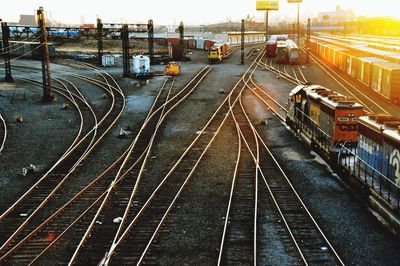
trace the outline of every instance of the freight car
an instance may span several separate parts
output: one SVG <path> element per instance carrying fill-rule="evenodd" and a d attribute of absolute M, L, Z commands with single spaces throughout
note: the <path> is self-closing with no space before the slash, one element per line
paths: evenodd
<path fill-rule="evenodd" d="M 299 61 L 299 49 L 296 43 L 293 41 L 289 39 L 286 42 L 286 50 L 287 62 L 290 64 L 297 64 Z"/>
<path fill-rule="evenodd" d="M 276 62 L 280 64 L 288 62 L 287 61 L 287 54 L 286 45 L 286 41 L 277 41 L 277 47 L 276 58 Z"/>
<path fill-rule="evenodd" d="M 390 179 L 394 184 L 400 185 L 400 118 L 387 115 L 370 115 L 368 116 L 360 117 L 359 128 L 359 143 L 357 151 L 357 154 L 360 159 L 357 165 L 357 169 L 362 169 L 367 174 L 374 175 L 374 171 L 378 172 Z"/>
<path fill-rule="evenodd" d="M 210 48 L 209 52 L 208 53 L 208 60 L 210 64 L 216 63 L 222 61 L 227 55 L 227 53 L 228 45 L 225 43 L 221 44 L 216 44 Z"/>
<path fill-rule="evenodd" d="M 345 73 L 361 82 L 369 88 L 391 101 L 398 104 L 400 103 L 400 64 L 389 61 L 378 57 L 368 56 L 368 53 L 355 51 L 348 49 L 342 48 L 320 40 L 312 39 L 310 42 L 310 48 L 322 58 L 338 68 Z"/>
<path fill-rule="evenodd" d="M 317 85 L 299 85 L 293 89 L 289 95 L 288 102 L 288 109 L 286 118 L 286 122 L 293 130 L 298 130 L 303 139 L 307 141 L 313 148 L 320 149 L 331 159 L 338 153 L 340 144 L 350 147 L 356 147 L 358 139 L 358 121 L 359 117 L 364 115 L 363 106 L 357 103 L 350 98 L 339 94 L 321 86 Z"/>
<path fill-rule="evenodd" d="M 266 43 L 266 51 L 267 57 L 275 57 L 277 53 L 277 37 L 278 36 L 274 35 L 269 38 L 269 39 Z"/>

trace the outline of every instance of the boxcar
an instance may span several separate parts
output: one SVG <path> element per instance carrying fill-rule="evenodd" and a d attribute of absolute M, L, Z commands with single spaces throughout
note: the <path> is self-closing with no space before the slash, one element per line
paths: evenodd
<path fill-rule="evenodd" d="M 400 101 L 400 64 L 389 62 L 378 62 L 373 64 L 372 69 L 371 88 L 379 93 L 385 97 L 397 103 Z"/>
<path fill-rule="evenodd" d="M 384 62 L 388 62 L 386 60 L 374 57 L 360 57 L 358 61 L 358 68 L 359 70 L 356 76 L 356 79 L 364 84 L 369 87 L 371 83 L 371 77 L 372 65 L 375 63 Z"/>
<path fill-rule="evenodd" d="M 289 64 L 297 64 L 299 60 L 299 51 L 298 47 L 296 43 L 289 39 L 286 42 L 286 46 L 287 60 Z"/>
<path fill-rule="evenodd" d="M 274 35 L 270 37 L 270 38 L 266 43 L 266 53 L 268 57 L 275 57 L 277 52 L 277 37 Z"/>
<path fill-rule="evenodd" d="M 288 62 L 287 61 L 287 54 L 286 45 L 286 41 L 278 41 L 277 43 L 277 47 L 276 62 L 280 64 Z"/>

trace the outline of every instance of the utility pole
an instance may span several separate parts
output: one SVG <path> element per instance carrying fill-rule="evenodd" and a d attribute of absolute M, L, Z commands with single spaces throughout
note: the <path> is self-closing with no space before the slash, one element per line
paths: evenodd
<path fill-rule="evenodd" d="M 40 44 L 39 51 L 41 59 L 42 65 L 43 92 L 42 101 L 45 102 L 50 102 L 53 100 L 52 89 L 51 79 L 50 62 L 48 50 L 47 37 L 46 25 L 45 20 L 44 11 L 43 7 L 39 7 L 37 11 L 38 25 L 38 32 L 40 39 Z"/>
<path fill-rule="evenodd" d="M 178 28 L 179 30 L 179 35 L 180 41 L 179 39 L 180 52 L 179 56 L 183 61 L 183 57 L 185 53 L 184 52 L 184 26 L 183 22 L 180 22 L 180 24 Z"/>
<path fill-rule="evenodd" d="M 241 21 L 241 63 L 243 66 L 244 62 L 244 43 L 245 27 L 245 21 L 243 18 Z"/>
<path fill-rule="evenodd" d="M 98 63 L 101 67 L 102 64 L 103 50 L 103 24 L 101 19 L 97 18 L 97 28 L 96 28 L 98 48 Z"/>
<path fill-rule="evenodd" d="M 265 42 L 269 41 L 268 40 L 268 36 L 269 32 L 268 32 L 269 30 L 268 26 L 269 20 L 268 22 L 269 18 L 269 10 L 266 10 L 266 33 Z"/>
<path fill-rule="evenodd" d="M 123 56 L 123 77 L 130 77 L 130 64 L 129 45 L 129 31 L 127 23 L 122 26 L 121 33 L 122 42 Z"/>
<path fill-rule="evenodd" d="M 297 17 L 297 45 L 300 46 L 300 23 L 299 19 L 300 9 L 300 2 L 296 3 L 298 4 Z"/>
<path fill-rule="evenodd" d="M 295 36 L 295 23 L 293 23 L 292 28 L 292 40 L 295 41 L 296 41 Z"/>
<path fill-rule="evenodd" d="M 9 39 L 10 33 L 9 28 L 6 22 L 2 22 L 2 20 L 0 19 L 2 31 L 3 48 L 2 51 L 4 57 L 5 65 L 5 82 L 12 82 L 13 80 L 13 78 L 11 74 L 11 66 L 9 48 Z"/>
<path fill-rule="evenodd" d="M 148 22 L 147 29 L 148 27 L 148 45 L 150 61 L 152 63 L 154 63 L 154 31 L 153 20 L 150 19 Z"/>
<path fill-rule="evenodd" d="M 306 46 L 307 51 L 306 58 L 306 64 L 309 64 L 310 62 L 309 58 L 310 54 L 309 55 L 310 51 L 309 53 L 310 47 L 309 48 L 310 44 L 311 27 L 311 22 L 310 18 L 308 18 L 307 23 L 307 48 Z"/>

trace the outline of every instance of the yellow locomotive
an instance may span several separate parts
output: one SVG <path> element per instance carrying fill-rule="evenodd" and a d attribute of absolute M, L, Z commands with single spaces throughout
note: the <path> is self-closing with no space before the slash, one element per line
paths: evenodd
<path fill-rule="evenodd" d="M 165 70 L 165 74 L 171 76 L 178 76 L 180 73 L 180 67 L 179 63 L 175 61 L 170 61 L 166 66 Z"/>
<path fill-rule="evenodd" d="M 208 53 L 208 60 L 210 64 L 213 64 L 218 62 L 225 58 L 227 55 L 228 45 L 225 43 L 221 44 L 216 44 L 210 48 L 209 52 Z"/>

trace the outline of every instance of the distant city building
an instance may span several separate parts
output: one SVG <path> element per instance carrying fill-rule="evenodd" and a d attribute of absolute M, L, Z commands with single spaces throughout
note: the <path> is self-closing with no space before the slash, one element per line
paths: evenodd
<path fill-rule="evenodd" d="M 336 7 L 336 11 L 326 12 L 322 12 L 318 14 L 318 23 L 328 25 L 337 24 L 342 22 L 354 20 L 355 18 L 354 12 L 351 10 L 345 10 L 341 9 L 339 5 Z"/>
<path fill-rule="evenodd" d="M 24 25 L 33 26 L 37 24 L 35 15 L 27 15 L 21 14 L 20 17 L 19 24 Z"/>

